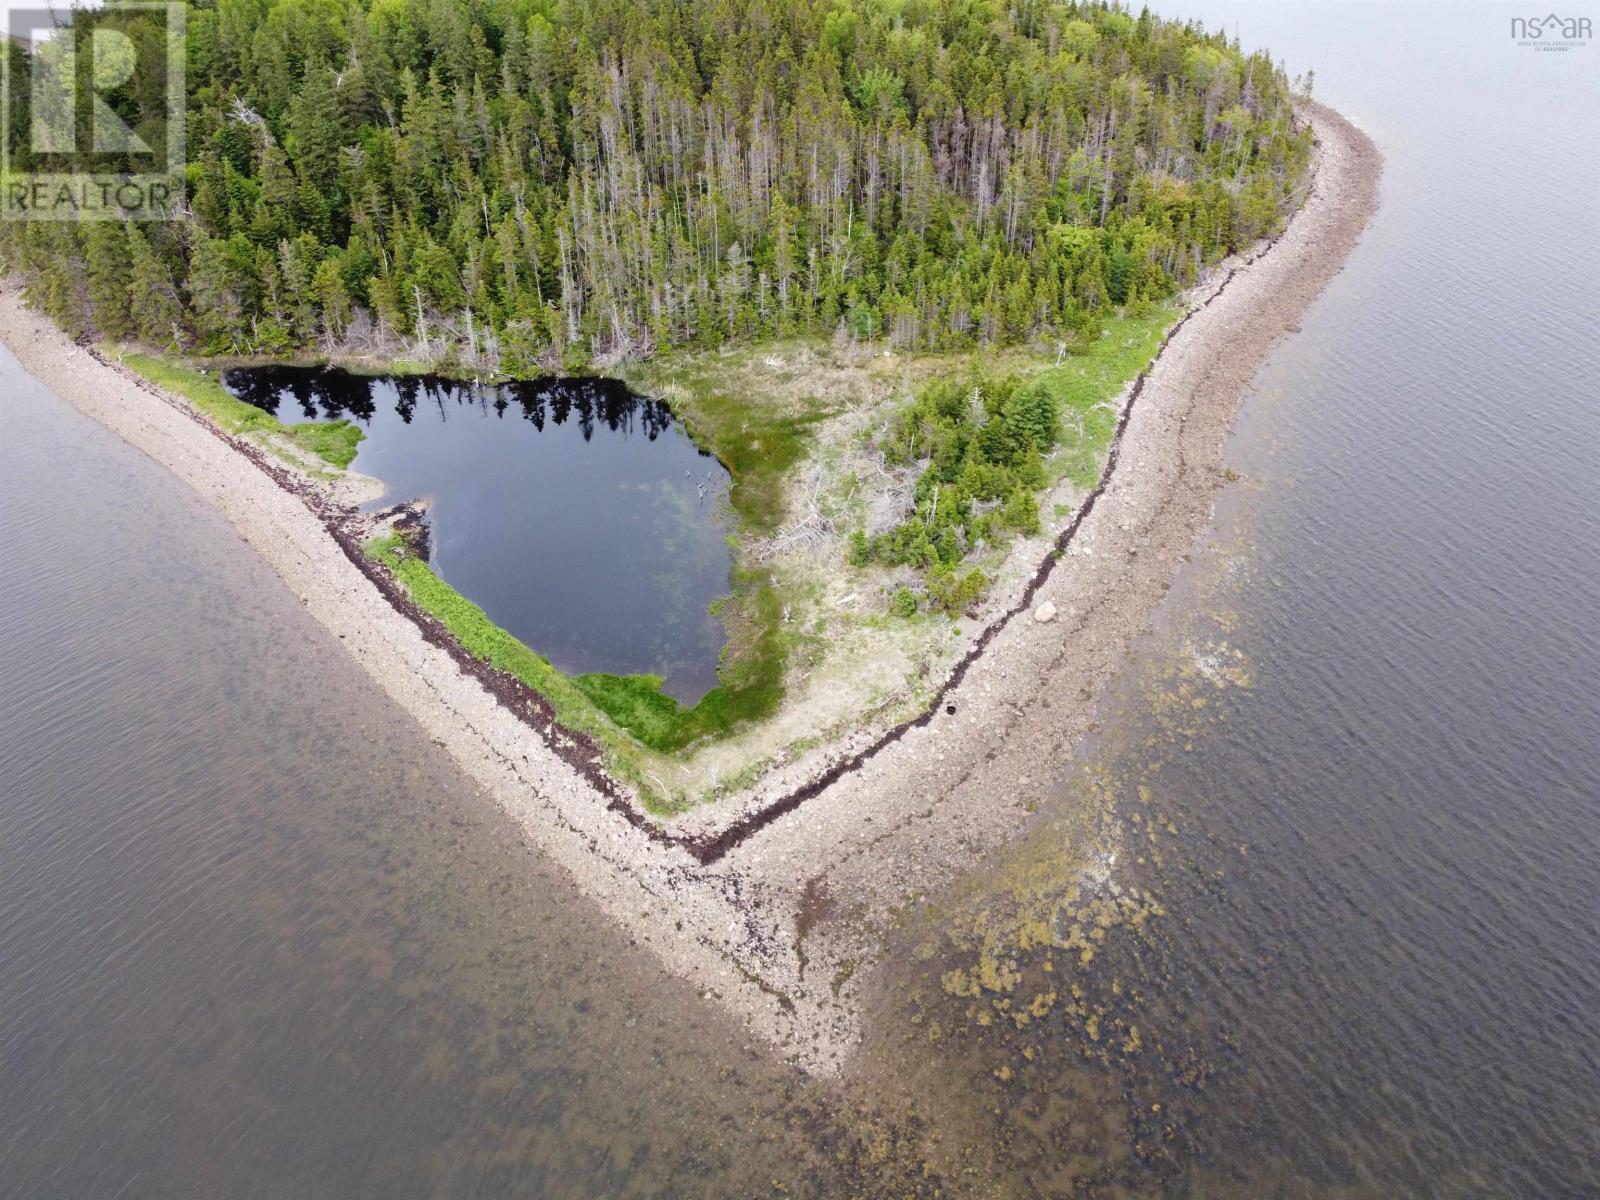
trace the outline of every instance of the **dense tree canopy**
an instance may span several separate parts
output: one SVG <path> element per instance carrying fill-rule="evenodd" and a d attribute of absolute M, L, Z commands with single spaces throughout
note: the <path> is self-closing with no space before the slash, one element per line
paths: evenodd
<path fill-rule="evenodd" d="M 1295 126 L 1286 79 L 1265 55 L 1245 55 L 1219 35 L 1106 6 L 1043 0 L 217 0 L 190 10 L 188 204 L 169 223 L 10 226 L 4 234 L 7 257 L 51 314 L 73 329 L 210 352 L 279 353 L 309 347 L 398 350 L 511 372 L 602 363 L 655 348 L 805 332 L 887 338 L 906 348 L 950 348 L 1042 338 L 1071 345 L 1095 334 L 1109 309 L 1168 294 L 1208 262 L 1274 228 L 1303 172 L 1310 136 Z"/>

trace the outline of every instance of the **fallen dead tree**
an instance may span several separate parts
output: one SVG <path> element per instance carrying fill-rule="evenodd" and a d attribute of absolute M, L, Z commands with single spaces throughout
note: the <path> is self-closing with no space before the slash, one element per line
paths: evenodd
<path fill-rule="evenodd" d="M 772 537 L 755 541 L 748 550 L 749 561 L 763 565 L 785 555 L 813 552 L 835 540 L 837 532 L 834 522 L 821 511 L 820 496 L 822 488 L 820 478 L 814 478 L 799 504 L 801 515 L 798 519 L 782 527 Z"/>

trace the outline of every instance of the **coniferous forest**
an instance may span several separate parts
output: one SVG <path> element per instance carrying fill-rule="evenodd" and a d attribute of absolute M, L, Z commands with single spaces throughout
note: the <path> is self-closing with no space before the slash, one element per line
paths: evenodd
<path fill-rule="evenodd" d="M 1191 282 L 1204 265 L 1274 229 L 1303 178 L 1311 136 L 1294 121 L 1290 83 L 1265 55 L 1246 55 L 1220 35 L 1111 7 L 1040 0 L 217 0 L 188 10 L 188 197 L 168 222 L 8 223 L 0 245 L 37 303 L 73 332 L 207 354 L 390 353 L 508 373 L 601 366 L 664 348 L 808 333 L 885 340 L 899 348 L 942 350 L 1035 339 L 1069 348 L 1093 337 L 1116 306 L 1138 306 Z M 136 127 L 146 96 L 118 98 Z"/>

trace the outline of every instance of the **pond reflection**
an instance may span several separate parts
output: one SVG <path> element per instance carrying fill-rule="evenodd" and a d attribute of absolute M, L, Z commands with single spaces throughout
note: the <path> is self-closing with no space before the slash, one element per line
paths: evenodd
<path fill-rule="evenodd" d="M 489 385 L 430 376 L 371 376 L 324 368 L 274 367 L 229 370 L 223 383 L 234 395 L 291 423 L 342 418 L 358 422 L 366 433 L 353 467 L 385 482 L 386 492 L 374 507 L 426 497 L 430 505 L 435 569 L 495 621 L 565 671 L 660 675 L 669 694 L 690 704 L 714 686 L 725 631 L 709 607 L 727 591 L 732 563 L 726 470 L 694 445 L 663 402 L 635 394 L 617 380 L 554 377 Z"/>
<path fill-rule="evenodd" d="M 586 442 L 591 440 L 598 426 L 614 433 L 640 432 L 652 442 L 673 425 L 672 413 L 663 401 L 635 394 L 619 381 L 609 379 L 549 377 L 488 385 L 433 375 L 371 376 L 338 369 L 277 367 L 228 370 L 223 383 L 235 396 L 288 422 L 347 419 L 367 425 L 376 417 L 380 405 L 390 403 L 403 424 L 412 424 L 420 405 L 447 420 L 449 404 L 484 404 L 500 417 L 515 408 L 541 432 L 548 422 L 560 427 L 572 419 Z"/>

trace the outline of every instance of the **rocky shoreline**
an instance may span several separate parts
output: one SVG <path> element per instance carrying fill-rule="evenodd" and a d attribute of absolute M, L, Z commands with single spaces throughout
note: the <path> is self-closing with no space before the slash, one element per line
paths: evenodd
<path fill-rule="evenodd" d="M 860 981 L 892 910 L 936 891 L 951 874 L 1016 833 L 1093 718 L 1094 696 L 1154 614 L 1177 565 L 1207 522 L 1223 473 L 1219 454 L 1228 426 L 1258 364 L 1336 274 L 1375 209 L 1381 161 L 1370 140 L 1330 109 L 1310 105 L 1319 145 L 1311 194 L 1282 235 L 1225 274 L 1169 333 L 1157 360 L 1129 391 L 1102 479 L 1010 609 L 978 635 L 926 714 L 894 729 L 792 764 L 747 797 L 720 803 L 666 827 L 643 813 L 599 768 L 596 748 L 556 727 L 542 698 L 471 658 L 360 552 L 360 536 L 339 496 L 277 465 L 248 443 L 223 436 L 190 409 L 68 337 L 24 305 L 15 287 L 0 294 L 0 335 L 27 369 L 59 395 L 148 453 L 219 508 L 371 675 L 518 822 L 530 841 L 565 865 L 592 896 L 668 966 L 731 1006 L 781 1050 L 813 1071 L 838 1072 L 860 1037 Z M 1033 606 L 1049 603 L 1059 615 L 1047 624 L 1026 619 Z"/>

